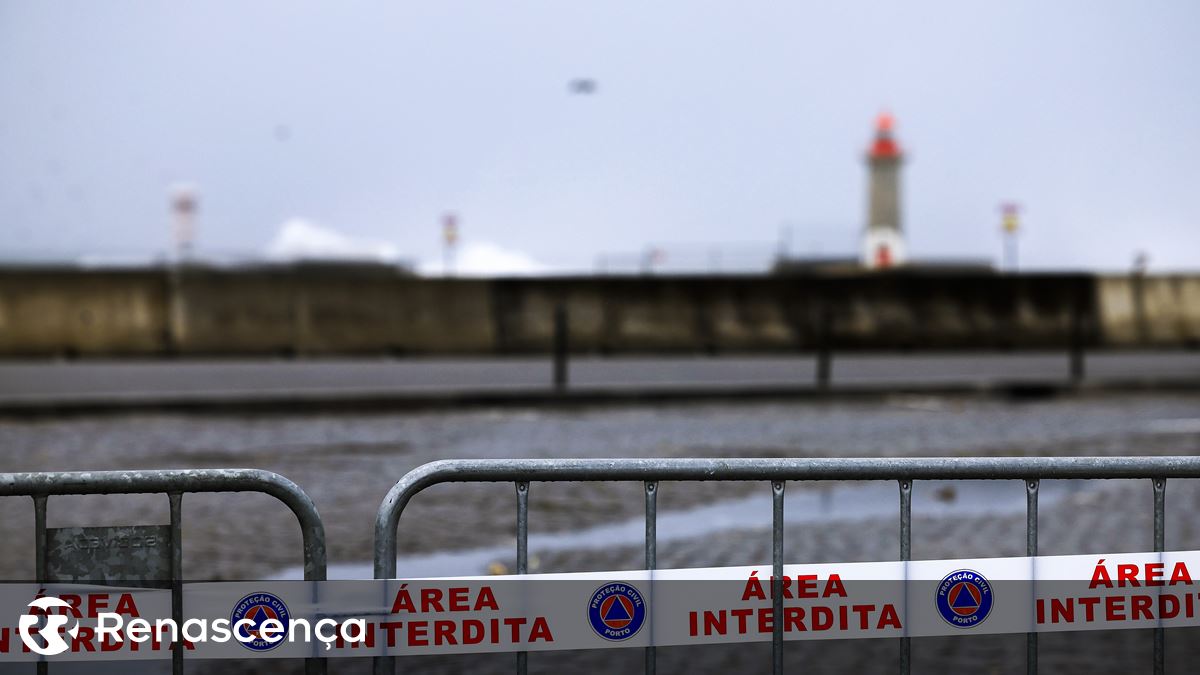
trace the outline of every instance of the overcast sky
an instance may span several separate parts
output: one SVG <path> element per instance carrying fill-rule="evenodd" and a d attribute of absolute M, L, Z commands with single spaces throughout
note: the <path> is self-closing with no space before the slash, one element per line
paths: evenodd
<path fill-rule="evenodd" d="M 904 212 L 911 256 L 999 257 L 999 202 L 1014 199 L 1025 208 L 1020 256 L 1029 266 L 1127 269 L 1136 249 L 1149 252 L 1151 268 L 1200 268 L 1200 3 L 1191 0 L 1110 2 L 966 1 L 727 3 L 680 1 L 412 2 L 8 2 L 0 9 L 0 258 L 77 254 L 152 255 L 170 246 L 166 190 L 175 181 L 193 181 L 201 187 L 200 251 L 264 252 L 285 221 L 299 219 L 361 238 L 393 243 L 403 256 L 423 261 L 439 257 L 441 213 L 457 211 L 464 243 L 494 246 L 556 268 L 591 268 L 598 256 L 658 244 L 670 251 L 769 249 L 790 222 L 796 252 L 852 253 L 865 216 L 865 151 L 874 117 L 885 106 L 897 117 L 897 135 L 910 157 L 904 173 Z M 594 77 L 594 95 L 571 95 L 569 80 Z"/>

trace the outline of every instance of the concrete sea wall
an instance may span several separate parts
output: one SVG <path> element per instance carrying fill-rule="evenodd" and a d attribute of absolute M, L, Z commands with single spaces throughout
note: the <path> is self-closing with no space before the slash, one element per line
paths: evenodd
<path fill-rule="evenodd" d="M 1075 342 L 1091 348 L 1175 348 L 1200 346 L 1200 276 L 1101 276 L 1082 274 L 1002 274 L 905 270 L 882 274 L 829 274 L 758 276 L 623 276 L 499 279 L 423 279 L 378 267 L 296 265 L 228 269 L 197 267 L 141 269 L 11 268 L 0 270 L 0 357 L 69 356 L 467 354 L 490 355 L 545 352 L 552 347 L 555 307 L 567 309 L 571 351 L 601 353 L 694 353 L 811 351 L 825 344 L 839 350 L 1058 349 Z"/>

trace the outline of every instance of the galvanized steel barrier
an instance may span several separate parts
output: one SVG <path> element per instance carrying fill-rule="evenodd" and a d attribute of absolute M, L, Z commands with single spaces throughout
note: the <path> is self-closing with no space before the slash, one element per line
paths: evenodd
<path fill-rule="evenodd" d="M 528 502 L 531 483 L 575 481 L 639 481 L 645 485 L 645 568 L 656 568 L 656 507 L 660 481 L 763 481 L 769 483 L 773 498 L 772 560 L 775 579 L 783 576 L 784 493 L 787 481 L 896 480 L 899 486 L 900 560 L 911 559 L 911 499 L 914 480 L 1022 480 L 1027 493 L 1027 555 L 1038 555 L 1038 494 L 1041 479 L 1150 479 L 1153 490 L 1155 551 L 1165 551 L 1165 480 L 1173 478 L 1200 478 L 1200 457 L 990 457 L 974 458 L 728 459 L 592 459 L 442 460 L 423 465 L 404 476 L 386 495 L 376 516 L 374 571 L 376 579 L 396 578 L 397 530 L 402 512 L 414 495 L 433 485 L 452 482 L 514 482 L 517 500 L 517 564 L 520 575 L 528 572 Z M 783 673 L 783 621 L 773 624 L 772 673 Z M 1164 667 L 1164 629 L 1157 628 L 1154 637 L 1154 673 L 1162 675 Z M 910 671 L 911 639 L 899 638 L 899 671 L 905 675 Z M 1037 634 L 1027 634 L 1027 671 L 1037 673 Z M 394 672 L 394 657 L 380 657 L 375 660 L 375 675 L 389 675 Z M 778 585 L 773 583 L 774 616 L 782 616 L 783 597 Z M 646 647 L 645 672 L 655 673 L 655 647 Z M 517 654 L 517 671 L 522 675 L 527 671 L 527 653 Z"/>
<path fill-rule="evenodd" d="M 248 469 L 198 469 L 190 470 L 116 471 L 32 473 L 0 473 L 0 496 L 30 496 L 34 500 L 36 573 L 39 584 L 46 582 L 46 518 L 48 497 L 54 495 L 166 494 L 169 498 L 171 542 L 170 578 L 172 589 L 172 615 L 177 623 L 182 623 L 182 573 L 181 508 L 183 493 L 254 492 L 270 495 L 282 502 L 292 511 L 301 526 L 305 580 L 326 580 L 327 563 L 324 526 L 311 499 L 293 482 L 273 472 Z M 173 674 L 183 673 L 183 644 L 176 641 L 172 656 Z M 312 675 L 324 674 L 326 664 L 324 659 L 307 659 L 306 670 Z M 38 674 L 47 673 L 49 664 L 43 661 L 36 664 Z"/>

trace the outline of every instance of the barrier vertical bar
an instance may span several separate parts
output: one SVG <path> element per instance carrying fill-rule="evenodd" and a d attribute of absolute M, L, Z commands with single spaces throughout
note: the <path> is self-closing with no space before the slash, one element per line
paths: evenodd
<path fill-rule="evenodd" d="M 528 497 L 529 485 L 528 481 L 516 481 L 516 488 L 518 505 L 517 524 L 517 572 L 521 575 L 527 574 L 528 568 Z M 526 675 L 528 670 L 528 652 L 522 651 L 517 653 L 517 675 Z"/>
<path fill-rule="evenodd" d="M 169 492 L 171 543 L 171 590 L 172 618 L 177 626 L 183 626 L 182 589 L 182 546 L 181 523 L 181 500 L 182 494 L 178 492 Z M 183 662 L 184 652 L 184 646 L 182 636 L 178 636 L 172 647 L 172 675 L 182 675 L 184 668 Z"/>
<path fill-rule="evenodd" d="M 1165 478 L 1154 478 L 1153 482 L 1154 490 L 1154 551 L 1159 552 L 1165 551 Z M 1160 626 L 1154 631 L 1154 675 L 1162 675 L 1165 671 L 1165 638 L 1164 629 Z"/>
<path fill-rule="evenodd" d="M 901 560 L 906 562 L 911 559 L 911 506 L 912 480 L 903 479 L 899 481 L 900 499 L 900 552 Z M 902 675 L 908 675 L 911 667 L 911 639 L 906 636 L 900 639 L 900 671 Z M 908 586 L 906 573 L 905 578 L 905 625 L 908 625 L 907 602 Z"/>
<path fill-rule="evenodd" d="M 783 675 L 783 637 L 784 629 L 782 584 L 783 577 L 784 496 L 785 482 L 777 480 L 772 482 L 773 502 L 773 542 L 772 557 L 773 567 L 771 587 L 773 604 L 772 671 L 774 675 Z"/>
<path fill-rule="evenodd" d="M 658 481 L 649 480 L 644 482 L 645 498 L 645 563 L 647 571 L 656 569 L 656 513 L 657 491 Z M 645 675 L 654 675 L 656 671 L 656 649 L 653 645 L 645 649 Z M 650 586 L 652 596 L 650 605 L 651 617 L 651 634 L 653 638 L 654 621 L 653 582 Z"/>
<path fill-rule="evenodd" d="M 1038 555 L 1038 499 L 1040 483 L 1039 479 L 1030 479 L 1026 481 L 1027 495 L 1027 556 L 1034 557 Z M 1038 671 L 1038 637 L 1036 633 L 1031 632 L 1026 635 L 1027 667 L 1027 675 L 1035 675 Z M 1035 581 L 1031 577 L 1031 589 Z"/>
<path fill-rule="evenodd" d="M 35 537 L 35 576 L 38 584 L 46 583 L 47 574 L 46 567 L 46 527 L 47 495 L 34 495 Z M 46 675 L 48 671 L 48 663 L 40 659 L 36 664 L 35 671 L 39 675 Z"/>

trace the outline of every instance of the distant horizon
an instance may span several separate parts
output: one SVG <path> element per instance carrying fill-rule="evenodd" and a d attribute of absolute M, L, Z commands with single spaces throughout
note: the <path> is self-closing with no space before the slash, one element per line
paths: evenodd
<path fill-rule="evenodd" d="M 628 265 L 606 269 L 553 268 L 534 271 L 523 271 L 499 269 L 494 271 L 456 270 L 447 274 L 412 260 L 398 259 L 389 261 L 365 258 L 333 258 L 311 257 L 279 258 L 242 256 L 210 257 L 199 255 L 182 260 L 164 253 L 148 257 L 58 256 L 18 258 L 0 258 L 0 272 L 26 269 L 131 270 L 167 270 L 180 267 L 221 270 L 302 267 L 322 268 L 357 267 L 395 270 L 423 278 L 462 278 L 466 279 L 579 277 L 588 278 L 661 276 L 739 276 L 752 277 L 776 274 L 772 267 L 704 269 L 697 267 L 658 267 L 648 270 Z M 999 275 L 1092 274 L 1104 276 L 1127 276 L 1135 273 L 1150 276 L 1186 276 L 1200 274 L 1199 268 L 1157 269 L 1146 270 L 1060 267 L 1005 269 L 984 258 L 956 257 L 916 258 L 887 270 L 873 270 L 857 265 L 859 257 L 852 253 L 851 254 L 797 255 L 782 260 L 801 263 L 854 264 L 855 270 L 835 266 L 782 274 L 841 274 L 940 273 L 965 269 L 975 272 Z"/>

